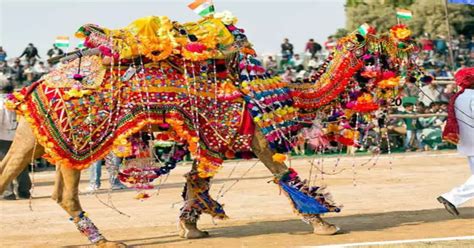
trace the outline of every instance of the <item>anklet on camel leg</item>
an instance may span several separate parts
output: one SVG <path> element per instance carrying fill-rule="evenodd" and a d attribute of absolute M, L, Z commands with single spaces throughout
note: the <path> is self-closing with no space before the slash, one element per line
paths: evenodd
<path fill-rule="evenodd" d="M 81 212 L 77 217 L 71 218 L 70 217 L 71 222 L 72 220 L 76 225 L 81 234 L 85 235 L 89 240 L 91 243 L 96 244 L 101 241 L 105 239 L 94 224 L 88 217 L 86 213 L 85 212 Z"/>
<path fill-rule="evenodd" d="M 341 208 L 332 201 L 331 196 L 323 187 L 309 186 L 306 180 L 301 180 L 297 173 L 294 169 L 290 168 L 287 172 L 277 175 L 274 180 L 289 199 L 294 210 L 298 214 L 303 217 L 303 221 L 308 223 L 310 218 L 312 220 L 319 220 L 319 214 L 330 212 L 339 212 Z"/>

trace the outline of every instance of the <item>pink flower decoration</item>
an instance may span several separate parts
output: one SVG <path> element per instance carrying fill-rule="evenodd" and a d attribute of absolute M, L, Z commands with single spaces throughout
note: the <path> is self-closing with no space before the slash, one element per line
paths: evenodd
<path fill-rule="evenodd" d="M 204 44 L 197 42 L 191 42 L 186 45 L 186 49 L 191 52 L 200 53 L 204 52 L 207 48 Z"/>
<path fill-rule="evenodd" d="M 396 74 L 392 71 L 387 71 L 383 73 L 383 79 L 389 79 L 393 77 L 396 77 Z"/>
<path fill-rule="evenodd" d="M 80 74 L 75 74 L 74 73 L 73 78 L 78 81 L 82 81 L 84 77 Z"/>
<path fill-rule="evenodd" d="M 102 55 L 110 57 L 113 57 L 112 51 L 109 47 L 102 45 L 98 47 L 100 52 L 101 52 Z"/>

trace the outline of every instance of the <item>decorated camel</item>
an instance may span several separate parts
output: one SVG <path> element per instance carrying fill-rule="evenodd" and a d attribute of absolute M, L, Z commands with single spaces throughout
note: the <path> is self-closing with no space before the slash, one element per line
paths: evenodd
<path fill-rule="evenodd" d="M 227 13 L 210 15 L 196 22 L 182 24 L 170 21 L 167 17 L 152 16 L 139 19 L 122 29 L 112 30 L 90 24 L 82 26 L 75 35 L 85 39 L 86 49 L 64 57 L 61 65 L 32 85 L 10 96 L 7 107 L 16 111 L 21 117 L 12 146 L 0 165 L 0 193 L 34 159 L 43 156 L 56 166 L 55 189 L 52 198 L 68 213 L 80 232 L 98 247 L 116 247 L 124 245 L 106 240 L 79 204 L 78 189 L 81 171 L 113 151 L 117 156 L 138 158 L 134 138 L 148 135 L 151 140 L 171 141 L 183 144 L 182 149 L 175 149 L 164 163 L 143 167 L 128 167 L 119 174 L 120 179 L 133 184 L 147 184 L 162 175 L 169 173 L 184 156 L 183 150 L 190 152 L 194 160 L 191 171 L 185 175 L 186 181 L 183 193 L 184 203 L 180 213 L 179 235 L 184 238 L 204 238 L 209 234 L 196 228 L 199 217 L 204 212 L 222 220 L 227 217 L 221 205 L 209 195 L 209 184 L 225 158 L 257 156 L 275 177 L 275 182 L 287 195 L 293 208 L 305 221 L 313 226 L 315 234 L 330 235 L 338 232 L 338 227 L 323 220 L 319 215 L 328 212 L 339 212 L 340 209 L 320 187 L 311 186 L 292 169 L 285 165 L 286 154 L 294 146 L 296 134 L 313 119 L 326 117 L 347 120 L 350 127 L 327 125 L 327 138 L 349 145 L 356 140 L 352 116 L 370 115 L 378 109 L 391 103 L 399 85 L 399 73 L 406 65 L 406 57 L 412 47 L 408 43 L 407 29 L 403 26 L 396 27 L 390 35 L 376 35 L 373 29 L 365 25 L 359 30 L 340 40 L 336 49 L 310 78 L 292 83 L 267 75 L 243 30 L 236 27 L 236 18 Z M 335 111 L 344 107 L 344 112 Z"/>

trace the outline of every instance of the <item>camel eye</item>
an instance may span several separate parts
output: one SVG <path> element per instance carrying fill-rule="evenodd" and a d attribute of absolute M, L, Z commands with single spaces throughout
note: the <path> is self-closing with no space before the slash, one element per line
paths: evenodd
<path fill-rule="evenodd" d="M 199 40 L 198 39 L 195 35 L 191 34 L 189 35 L 188 36 L 188 37 L 191 42 L 195 42 Z"/>

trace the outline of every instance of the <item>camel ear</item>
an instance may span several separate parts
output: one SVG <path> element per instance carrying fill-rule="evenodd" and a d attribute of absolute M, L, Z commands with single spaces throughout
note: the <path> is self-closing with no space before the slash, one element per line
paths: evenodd
<path fill-rule="evenodd" d="M 365 39 L 362 35 L 358 34 L 356 34 L 357 41 L 360 43 L 364 41 Z"/>

